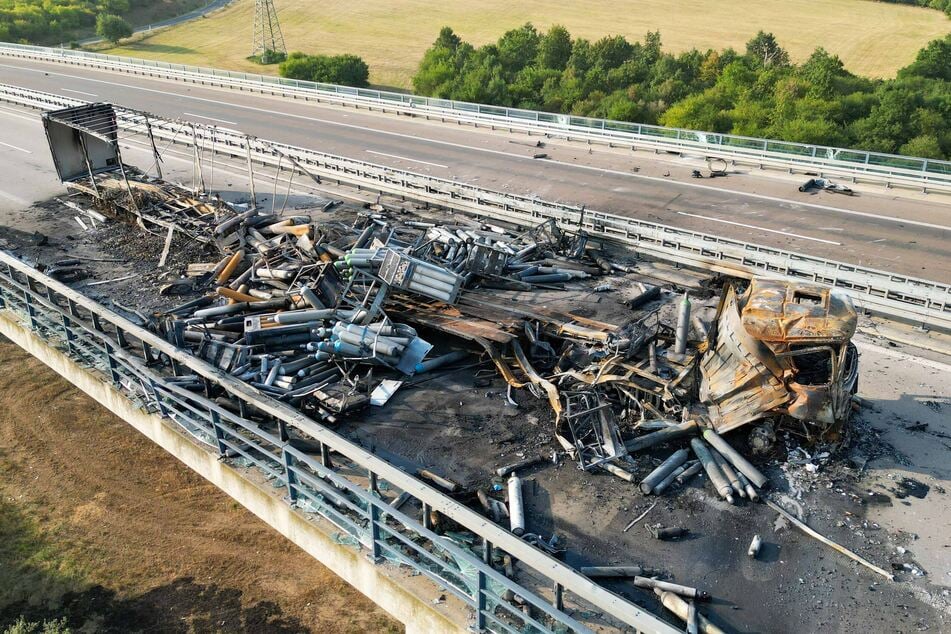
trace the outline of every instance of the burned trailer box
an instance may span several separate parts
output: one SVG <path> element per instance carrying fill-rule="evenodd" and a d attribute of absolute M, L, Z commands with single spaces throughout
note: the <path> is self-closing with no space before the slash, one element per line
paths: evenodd
<path fill-rule="evenodd" d="M 67 182 L 101 173 L 120 169 L 120 158 L 118 144 L 118 129 L 115 110 L 110 104 L 95 103 L 43 113 L 42 119 L 57 174 L 62 182 Z"/>
<path fill-rule="evenodd" d="M 851 341 L 857 325 L 857 314 L 849 298 L 830 289 L 813 284 L 754 279 L 741 296 L 731 285 L 727 289 L 719 309 L 715 339 L 701 359 L 700 399 L 707 406 L 711 423 L 717 432 L 723 433 L 757 420 L 787 416 L 802 423 L 801 428 L 808 436 L 824 436 L 838 431 L 849 416 L 852 396 L 857 389 L 858 367 L 857 351 Z"/>

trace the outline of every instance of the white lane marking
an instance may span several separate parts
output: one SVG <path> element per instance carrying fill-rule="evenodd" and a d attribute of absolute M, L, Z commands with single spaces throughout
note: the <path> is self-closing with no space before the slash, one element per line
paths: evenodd
<path fill-rule="evenodd" d="M 384 153 L 371 150 L 366 150 L 367 153 L 401 160 L 410 161 L 423 164 L 441 168 L 448 169 L 448 166 L 440 164 L 402 156 Z"/>
<path fill-rule="evenodd" d="M 916 356 L 905 352 L 888 348 L 872 343 L 868 343 L 860 341 L 855 341 L 855 344 L 858 349 L 877 353 L 900 361 L 907 362 L 920 366 L 951 374 L 951 365 L 946 364 L 938 361 Z M 926 345 L 922 345 L 923 349 L 928 347 Z M 869 333 L 863 333 L 868 336 Z"/>
<path fill-rule="evenodd" d="M 98 95 L 94 93 L 92 93 L 76 90 L 71 89 L 61 88 L 61 90 L 68 92 L 94 97 L 97 97 Z"/>
<path fill-rule="evenodd" d="M 235 122 L 216 118 L 208 116 L 191 113 L 187 112 L 183 112 L 183 115 L 195 117 L 232 125 L 237 125 Z"/>
<path fill-rule="evenodd" d="M 841 246 L 841 243 L 833 241 L 792 233 L 785 231 L 775 230 L 757 226 L 707 216 L 683 212 L 676 212 L 680 215 L 716 222 L 737 226 L 750 229 L 798 238 L 837 246 Z"/>
<path fill-rule="evenodd" d="M 0 107 L 0 113 L 11 117 L 23 120 L 40 125 L 42 125 L 41 119 L 38 117 L 34 117 L 23 114 L 19 112 L 12 111 L 5 108 Z"/>
<path fill-rule="evenodd" d="M 610 169 L 576 164 L 550 159 L 546 164 L 551 164 L 657 182 L 662 182 L 669 185 L 715 192 L 725 195 L 731 195 L 862 217 L 883 221 L 940 230 L 951 231 L 951 226 L 930 223 L 798 201 L 771 196 L 725 189 L 697 183 L 675 181 L 662 177 L 657 177 Z M 182 94 L 174 93 L 177 97 L 214 104 L 218 106 L 230 107 L 350 128 L 468 150 L 504 156 L 538 163 L 532 157 L 481 147 L 472 146 L 352 124 L 240 104 L 224 103 L 218 100 Z M 153 89 L 116 82 L 7 64 L 0 64 L 0 66 L 28 72 L 42 73 L 148 92 L 169 95 L 167 91 Z"/>
<path fill-rule="evenodd" d="M 884 242 L 888 239 L 884 238 L 880 238 L 882 239 L 877 239 L 870 242 L 874 243 L 879 243 Z"/>
<path fill-rule="evenodd" d="M 0 145 L 11 148 L 15 150 L 29 154 L 32 154 L 32 151 L 15 145 L 0 141 Z"/>

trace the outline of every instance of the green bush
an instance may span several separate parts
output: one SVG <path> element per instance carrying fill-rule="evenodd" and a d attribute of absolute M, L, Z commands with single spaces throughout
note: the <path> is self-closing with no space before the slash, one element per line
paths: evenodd
<path fill-rule="evenodd" d="M 505 32 L 498 41 L 477 48 L 463 41 L 447 26 L 424 55 L 412 82 L 417 93 L 429 96 L 611 119 L 826 145 L 834 145 L 944 159 L 951 155 L 951 35 L 929 43 L 894 80 L 873 80 L 850 74 L 838 57 L 819 47 L 803 64 L 795 65 L 772 33 L 759 32 L 740 53 L 734 50 L 693 50 L 675 55 L 662 50 L 660 33 L 648 33 L 642 42 L 630 42 L 618 35 L 594 41 L 571 37 L 565 28 L 556 25 L 543 34 L 530 24 Z"/>
<path fill-rule="evenodd" d="M 280 75 L 287 78 L 317 82 L 340 84 L 350 86 L 363 87 L 368 85 L 369 70 L 368 66 L 360 57 L 348 54 L 335 56 L 317 55 L 308 55 L 301 52 L 293 52 L 280 64 L 279 71 Z"/>
<path fill-rule="evenodd" d="M 96 24 L 96 33 L 101 37 L 113 43 L 117 43 L 122 39 L 132 35 L 133 30 L 129 23 L 120 16 L 112 14 L 101 14 L 97 17 Z"/>

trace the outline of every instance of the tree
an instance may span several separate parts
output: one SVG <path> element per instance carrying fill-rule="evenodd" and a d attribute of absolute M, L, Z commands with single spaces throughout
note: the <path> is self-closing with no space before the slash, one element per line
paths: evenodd
<path fill-rule="evenodd" d="M 789 66 L 789 53 L 780 47 L 774 35 L 763 31 L 759 31 L 756 36 L 747 43 L 746 48 L 747 55 L 759 65 L 763 67 L 776 66 Z"/>
<path fill-rule="evenodd" d="M 951 34 L 941 39 L 934 40 L 918 52 L 916 59 L 912 64 L 899 71 L 899 77 L 909 77 L 914 76 L 941 80 L 946 81 L 951 81 Z"/>
<path fill-rule="evenodd" d="M 622 36 L 615 36 L 605 37 L 595 42 L 591 49 L 594 64 L 601 70 L 608 70 L 619 67 L 626 61 L 630 59 L 634 51 L 634 47 Z"/>
<path fill-rule="evenodd" d="M 809 90 L 812 95 L 825 98 L 831 98 L 835 91 L 835 82 L 838 77 L 844 74 L 848 74 L 844 69 L 844 65 L 839 57 L 828 53 L 824 48 L 818 47 L 809 58 L 799 69 L 799 73 L 810 85 Z"/>
<path fill-rule="evenodd" d="M 508 75 L 513 76 L 519 71 L 533 63 L 537 55 L 539 36 L 533 24 L 527 23 L 521 27 L 506 32 L 498 41 L 499 60 L 504 70 Z"/>
<path fill-rule="evenodd" d="M 554 25 L 549 30 L 538 42 L 538 50 L 537 65 L 543 69 L 564 70 L 571 55 L 572 47 L 571 37 L 566 28 L 560 25 Z"/>
<path fill-rule="evenodd" d="M 358 56 L 351 54 L 346 54 L 331 57 L 330 62 L 330 67 L 332 78 L 331 82 L 350 86 L 363 87 L 368 85 L 369 68 L 366 62 Z"/>
<path fill-rule="evenodd" d="M 415 91 L 419 94 L 444 98 L 450 97 L 453 83 L 459 70 L 462 44 L 460 38 L 454 33 L 450 27 L 443 27 L 433 45 L 425 53 L 417 71 L 412 80 Z M 464 54 L 468 54 L 472 46 L 464 45 L 468 48 Z"/>
<path fill-rule="evenodd" d="M 121 39 L 131 36 L 133 32 L 132 28 L 127 21 L 118 15 L 110 14 L 101 14 L 97 17 L 96 24 L 96 33 L 100 36 L 114 44 L 118 43 Z"/>
<path fill-rule="evenodd" d="M 937 138 L 931 135 L 921 135 L 912 139 L 900 147 L 899 152 L 904 155 L 926 158 L 932 158 L 939 159 L 944 158 L 945 154 Z"/>

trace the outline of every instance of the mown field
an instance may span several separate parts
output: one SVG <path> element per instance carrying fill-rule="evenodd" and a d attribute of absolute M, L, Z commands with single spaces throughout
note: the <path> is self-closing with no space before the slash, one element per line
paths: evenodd
<path fill-rule="evenodd" d="M 369 600 L 213 486 L 18 347 L 0 337 L 0 633 L 22 616 L 29 622 L 65 619 L 72 632 L 239 632 L 356 634 L 366 632 L 395 634 L 403 629 Z"/>
<path fill-rule="evenodd" d="M 565 25 L 573 35 L 594 39 L 609 34 L 620 34 L 635 42 L 649 30 L 660 30 L 665 50 L 674 52 L 696 47 L 702 49 L 732 46 L 740 49 L 760 29 L 773 32 L 795 61 L 803 61 L 818 45 L 840 56 L 852 72 L 873 77 L 892 77 L 898 69 L 913 60 L 916 52 L 926 43 L 951 31 L 951 21 L 938 11 L 865 0 L 719 0 L 713 3 L 703 0 L 588 0 L 582 3 L 569 0 L 482 0 L 478 2 L 419 0 L 326 0 L 317 4 L 311 0 L 275 0 L 289 50 L 329 54 L 352 53 L 362 56 L 371 67 L 370 81 L 375 85 L 407 88 L 419 61 L 443 25 L 449 25 L 465 40 L 477 45 L 496 40 L 504 31 L 530 21 L 543 30 L 555 22 Z M 237 0 L 233 5 L 206 19 L 175 27 L 146 39 L 106 52 L 240 70 L 276 73 L 276 66 L 262 67 L 248 62 L 253 16 L 253 0 Z"/>

